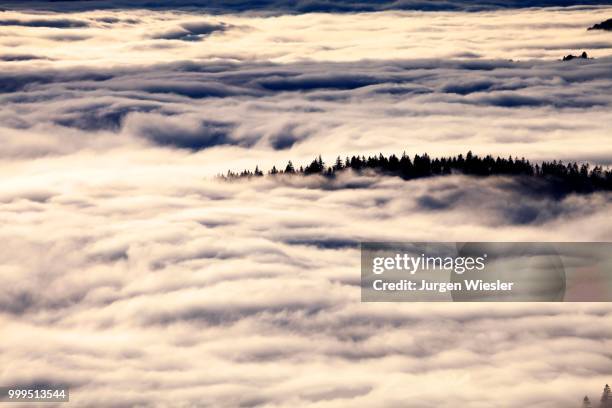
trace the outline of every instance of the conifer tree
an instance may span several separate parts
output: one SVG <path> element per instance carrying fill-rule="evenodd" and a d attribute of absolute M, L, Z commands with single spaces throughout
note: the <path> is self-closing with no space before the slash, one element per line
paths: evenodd
<path fill-rule="evenodd" d="M 333 169 L 334 171 L 338 171 L 343 169 L 343 164 L 342 160 L 340 156 L 338 156 L 334 165 Z"/>
<path fill-rule="evenodd" d="M 589 396 L 585 396 L 583 400 L 582 407 L 583 408 L 592 408 L 592 406 L 589 398 L 587 397 Z"/>
<path fill-rule="evenodd" d="M 293 165 L 291 161 L 289 161 L 286 167 L 284 172 L 290 174 L 296 173 Z"/>
<path fill-rule="evenodd" d="M 600 402 L 600 408 L 612 408 L 612 394 L 610 386 L 606 384 L 602 393 L 601 399 Z"/>

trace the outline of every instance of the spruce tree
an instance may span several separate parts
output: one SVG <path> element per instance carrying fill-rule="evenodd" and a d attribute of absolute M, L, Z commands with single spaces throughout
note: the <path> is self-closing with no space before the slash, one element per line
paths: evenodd
<path fill-rule="evenodd" d="M 338 156 L 334 165 L 333 169 L 334 171 L 338 171 L 343 169 L 343 164 L 342 160 L 340 156 Z"/>
<path fill-rule="evenodd" d="M 293 165 L 291 161 L 289 161 L 286 167 L 284 172 L 290 174 L 296 173 Z"/>
<path fill-rule="evenodd" d="M 600 408 L 612 408 L 612 394 L 610 386 L 606 384 L 603 391 L 600 402 Z"/>

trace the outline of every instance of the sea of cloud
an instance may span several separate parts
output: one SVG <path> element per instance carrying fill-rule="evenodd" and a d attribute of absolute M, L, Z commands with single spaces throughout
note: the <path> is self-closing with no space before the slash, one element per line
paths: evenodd
<path fill-rule="evenodd" d="M 152 163 L 148 169 L 119 162 L 104 168 L 82 165 L 64 174 L 47 167 L 3 181 L 0 209 L 1 273 L 0 304 L 3 338 L 0 347 L 3 384 L 71 384 L 71 400 L 80 406 L 390 406 L 451 407 L 459 403 L 471 407 L 497 406 L 502 395 L 504 406 L 571 407 L 585 393 L 595 394 L 610 375 L 612 309 L 604 304 L 525 304 L 508 305 L 360 304 L 358 241 L 363 240 L 532 240 L 536 241 L 611 240 L 610 202 L 609 195 L 569 196 L 561 200 L 535 194 L 528 196 L 515 181 L 495 178 L 477 179 L 458 176 L 410 181 L 346 174 L 332 181 L 310 178 L 285 178 L 230 182 L 196 177 L 192 171 Z"/>
<path fill-rule="evenodd" d="M 365 14 L 220 15 L 171 11 L 90 11 L 74 13 L 0 12 L 0 324 L 0 385 L 69 383 L 73 403 L 83 406 L 456 407 L 574 407 L 586 392 L 594 398 L 611 376 L 612 308 L 605 304 L 424 305 L 360 303 L 358 243 L 363 240 L 399 241 L 438 240 L 611 241 L 610 193 L 553 197 L 519 180 L 454 176 L 410 181 L 347 173 L 334 180 L 284 177 L 225 182 L 213 176 L 231 169 L 282 166 L 290 159 L 299 166 L 319 153 L 330 163 L 338 155 L 406 152 L 445 155 L 467 152 L 611 163 L 609 124 L 612 120 L 612 36 L 585 30 L 611 9 L 577 8 L 451 13 L 382 12 Z M 585 49 L 597 59 L 561 62 L 558 57 Z"/>
<path fill-rule="evenodd" d="M 260 16 L 249 14 L 208 14 L 183 10 L 99 10 L 68 13 L 12 10 L 0 11 L 0 51 L 14 57 L 12 62 L 27 61 L 21 66 L 127 65 L 182 60 L 208 60 L 215 58 L 285 62 L 303 60 L 326 61 L 358 61 L 364 59 L 474 58 L 515 59 L 559 59 L 567 53 L 586 50 L 595 57 L 609 55 L 612 47 L 608 32 L 586 29 L 610 15 L 610 5 L 561 8 L 494 10 L 479 12 L 430 12 L 394 10 L 374 13 L 342 14 L 313 13 Z"/>
<path fill-rule="evenodd" d="M 438 13 L 392 12 L 357 14 L 311 14 L 258 17 L 242 15 L 205 16 L 173 11 L 94 11 L 67 14 L 6 11 L 0 21 L 0 68 L 0 124 L 5 140 L 0 155 L 4 158 L 34 157 L 73 153 L 87 149 L 99 151 L 139 144 L 177 147 L 201 152 L 206 161 L 227 164 L 227 154 L 238 157 L 234 164 L 269 165 L 276 161 L 305 160 L 317 154 L 327 155 L 402 152 L 440 154 L 456 154 L 471 149 L 478 153 L 525 156 L 534 159 L 586 160 L 607 165 L 612 152 L 605 140 L 612 117 L 610 107 L 612 38 L 607 32 L 587 31 L 609 8 L 545 9 L 472 13 Z M 561 56 L 585 50 L 596 59 L 563 62 Z"/>

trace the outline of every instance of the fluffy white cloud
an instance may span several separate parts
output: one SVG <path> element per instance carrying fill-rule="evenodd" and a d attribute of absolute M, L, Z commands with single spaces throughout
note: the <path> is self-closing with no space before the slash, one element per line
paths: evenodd
<path fill-rule="evenodd" d="M 612 61 L 606 34 L 585 31 L 606 9 L 581 8 L 461 13 L 306 14 L 265 17 L 161 11 L 89 11 L 64 15 L 7 11 L 1 16 L 0 57 L 0 180 L 0 324 L 4 328 L 0 349 L 0 385 L 67 382 L 72 386 L 71 401 L 78 406 L 294 406 L 574 407 L 586 392 L 594 397 L 611 376 L 612 308 L 605 304 L 524 304 L 502 305 L 364 304 L 359 301 L 359 240 L 403 241 L 437 240 L 611 241 L 610 193 L 552 198 L 509 179 L 452 176 L 411 181 L 346 173 L 336 180 L 281 177 L 222 183 L 210 176 L 231 169 L 282 166 L 291 158 L 298 166 L 318 153 L 331 162 L 337 154 L 408 153 L 455 154 L 471 149 L 479 153 L 610 163 L 609 135 Z M 598 59 L 563 63 L 555 59 L 577 48 L 587 48 Z"/>
<path fill-rule="evenodd" d="M 570 196 L 560 201 L 530 195 L 502 179 L 472 179 L 458 176 L 413 181 L 346 175 L 332 182 L 311 178 L 265 179 L 230 183 L 197 177 L 185 163 L 171 166 L 132 163 L 129 169 L 102 170 L 108 163 L 91 158 L 75 175 L 35 171 L 35 167 L 4 187 L 0 207 L 2 251 L 0 305 L 5 333 L 1 356 L 4 383 L 67 382 L 73 386 L 72 401 L 82 406 L 97 406 L 102 399 L 116 405 L 184 405 L 343 406 L 349 405 L 387 406 L 416 401 L 416 406 L 495 405 L 503 394 L 506 406 L 570 407 L 584 392 L 591 392 L 609 376 L 610 320 L 612 310 L 607 305 L 467 305 L 361 304 L 359 300 L 359 253 L 354 244 L 361 240 L 462 240 L 466 239 L 549 240 L 602 240 L 610 240 L 609 197 L 600 195 Z M 527 208 L 536 211 L 540 217 L 523 222 L 516 215 Z M 433 197 L 447 205 L 432 209 L 422 197 Z"/>
<path fill-rule="evenodd" d="M 258 16 L 250 14 L 231 14 L 213 15 L 187 11 L 99 10 L 65 14 L 5 10 L 0 18 L 4 33 L 0 36 L 0 53 L 38 56 L 50 59 L 0 62 L 0 66 L 88 66 L 137 65 L 167 61 L 212 59 L 263 60 L 286 63 L 304 60 L 325 61 L 358 61 L 364 59 L 389 59 L 450 58 L 523 60 L 544 58 L 556 60 L 571 52 L 587 51 L 594 57 L 609 55 L 612 48 L 612 41 L 606 32 L 586 30 L 612 11 L 609 6 L 590 7 L 504 10 L 484 12 L 441 12 L 393 11 L 352 14 L 330 14 L 314 13 L 273 16 Z"/>
<path fill-rule="evenodd" d="M 358 63 L 297 63 L 291 64 L 210 62 L 165 64 L 133 68 L 7 71 L 1 75 L 5 85 L 0 123 L 7 138 L 2 157 L 40 156 L 46 154 L 64 154 L 85 149 L 106 150 L 119 146 L 151 144 L 197 150 L 218 146 L 241 146 L 243 155 L 259 160 L 264 155 L 264 165 L 271 166 L 271 160 L 306 159 L 318 154 L 326 155 L 400 152 L 437 154 L 464 153 L 469 149 L 479 153 L 524 156 L 535 160 L 546 159 L 583 160 L 607 164 L 612 152 L 604 140 L 611 117 L 610 76 L 612 61 L 609 57 L 595 60 L 570 62 L 548 61 L 514 62 L 494 60 L 481 61 L 397 60 Z M 228 161 L 222 158 L 216 171 L 225 171 Z"/>

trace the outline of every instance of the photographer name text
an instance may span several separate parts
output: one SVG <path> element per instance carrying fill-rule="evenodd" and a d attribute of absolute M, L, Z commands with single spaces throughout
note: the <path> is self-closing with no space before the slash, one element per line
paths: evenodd
<path fill-rule="evenodd" d="M 432 292 L 465 291 L 511 291 L 516 283 L 498 280 L 494 281 L 474 280 L 466 280 L 463 282 L 435 282 L 424 280 L 416 281 L 403 279 L 403 280 L 388 282 L 380 279 L 373 281 L 373 289 L 376 291 L 423 291 Z"/>

